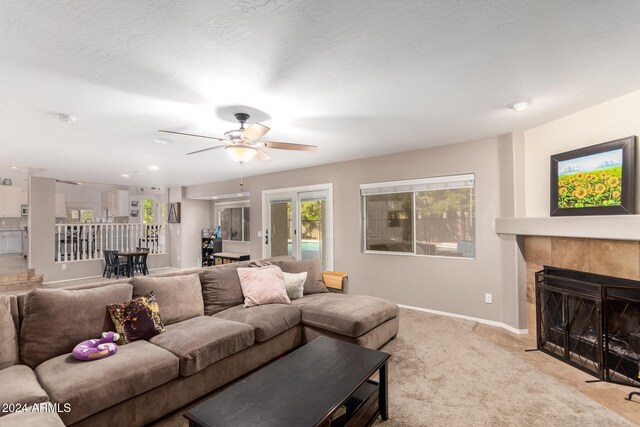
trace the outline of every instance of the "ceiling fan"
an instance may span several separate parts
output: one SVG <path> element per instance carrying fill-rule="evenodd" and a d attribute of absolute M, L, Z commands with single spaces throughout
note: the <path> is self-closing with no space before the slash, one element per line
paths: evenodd
<path fill-rule="evenodd" d="M 270 141 L 258 141 L 271 129 L 259 123 L 255 123 L 246 128 L 244 126 L 250 116 L 245 113 L 238 113 L 233 114 L 240 124 L 239 129 L 235 129 L 224 133 L 224 138 L 220 138 L 202 135 L 166 130 L 159 130 L 159 132 L 217 140 L 224 144 L 187 153 L 187 155 L 192 155 L 224 147 L 225 151 L 236 161 L 242 164 L 251 160 L 254 156 L 261 161 L 269 161 L 272 157 L 262 149 L 265 148 L 301 151 L 316 151 L 318 146 L 310 145 Z"/>

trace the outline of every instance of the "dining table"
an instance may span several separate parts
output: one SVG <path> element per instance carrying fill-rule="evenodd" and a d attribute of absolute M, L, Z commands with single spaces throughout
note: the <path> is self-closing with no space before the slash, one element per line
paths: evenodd
<path fill-rule="evenodd" d="M 118 256 L 127 257 L 127 277 L 131 277 L 134 276 L 133 261 L 134 257 L 146 254 L 149 252 L 143 251 L 130 251 L 126 252 L 118 252 Z M 146 275 L 146 272 L 148 269 L 146 265 L 146 259 L 145 264 L 143 270 L 143 275 Z"/>

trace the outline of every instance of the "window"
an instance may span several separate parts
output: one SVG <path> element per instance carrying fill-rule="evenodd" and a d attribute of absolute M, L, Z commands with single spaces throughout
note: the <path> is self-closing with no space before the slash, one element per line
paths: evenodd
<path fill-rule="evenodd" d="M 232 241 L 241 241 L 248 242 L 250 239 L 250 208 L 244 203 L 234 203 L 232 204 L 216 204 L 217 220 L 221 230 L 222 239 Z"/>
<path fill-rule="evenodd" d="M 475 219 L 474 174 L 361 185 L 361 194 L 363 199 L 364 229 L 364 247 L 366 252 L 385 252 L 415 255 L 475 258 Z"/>
<path fill-rule="evenodd" d="M 67 223 L 94 223 L 94 209 L 67 209 Z"/>

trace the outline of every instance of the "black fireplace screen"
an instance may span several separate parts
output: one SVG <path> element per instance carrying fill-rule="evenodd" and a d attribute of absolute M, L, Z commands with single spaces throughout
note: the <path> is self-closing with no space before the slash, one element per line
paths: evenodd
<path fill-rule="evenodd" d="M 545 266 L 543 270 L 536 273 L 536 291 L 537 341 L 538 349 L 564 361 L 601 379 L 640 387 L 639 371 L 640 357 L 640 282 L 636 281 Z"/>

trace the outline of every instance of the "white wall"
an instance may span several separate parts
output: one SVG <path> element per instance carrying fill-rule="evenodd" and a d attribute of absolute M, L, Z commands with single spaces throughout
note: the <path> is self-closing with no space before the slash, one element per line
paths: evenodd
<path fill-rule="evenodd" d="M 549 217 L 550 156 L 559 153 L 633 135 L 640 135 L 640 90 L 626 95 L 529 130 L 524 133 L 524 146 L 525 158 L 524 173 L 525 183 L 524 188 L 526 212 L 526 216 L 533 217 Z M 637 189 L 636 200 L 640 200 L 640 186 L 636 185 Z"/>

